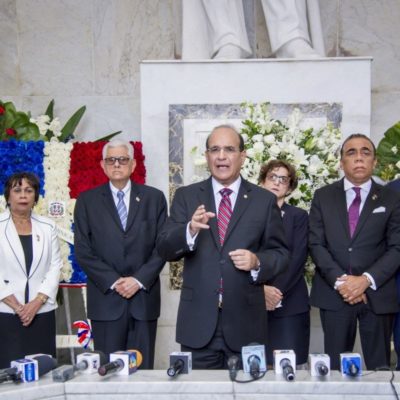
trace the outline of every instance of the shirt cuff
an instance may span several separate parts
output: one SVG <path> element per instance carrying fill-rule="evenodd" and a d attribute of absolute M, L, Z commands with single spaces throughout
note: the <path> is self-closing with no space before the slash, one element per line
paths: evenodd
<path fill-rule="evenodd" d="M 189 229 L 190 221 L 187 225 L 186 232 L 186 241 L 188 246 L 191 252 L 192 250 L 193 252 L 194 244 L 195 246 L 195 241 L 198 235 L 198 233 L 197 233 L 192 237 L 190 233 L 190 227 Z"/>
<path fill-rule="evenodd" d="M 370 283 L 370 288 L 375 291 L 376 289 L 377 291 L 377 287 L 374 279 L 368 272 L 364 272 L 363 275 L 365 275 L 368 279 Z"/>

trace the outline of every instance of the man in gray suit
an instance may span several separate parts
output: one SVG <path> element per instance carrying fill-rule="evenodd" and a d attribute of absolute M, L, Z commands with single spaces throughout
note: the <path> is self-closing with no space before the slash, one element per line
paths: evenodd
<path fill-rule="evenodd" d="M 226 367 L 229 356 L 240 353 L 241 347 L 253 342 L 266 343 L 266 317 L 263 284 L 285 269 L 288 262 L 288 252 L 285 242 L 282 220 L 273 194 L 242 179 L 239 173 L 246 157 L 243 139 L 233 127 L 226 125 L 215 127 L 206 142 L 206 156 L 211 175 L 210 179 L 177 190 L 170 211 L 170 215 L 157 243 L 157 248 L 161 256 L 170 261 L 185 258 L 183 281 L 177 320 L 176 339 L 183 351 L 192 351 L 194 368 L 205 369 L 210 368 L 217 369 Z"/>
<path fill-rule="evenodd" d="M 136 165 L 133 155 L 133 147 L 129 142 L 114 140 L 104 145 L 101 166 L 110 181 L 106 184 L 82 193 L 77 200 L 75 208 L 75 250 L 77 261 L 88 276 L 87 289 L 87 306 L 92 325 L 95 349 L 108 353 L 120 350 L 131 349 L 138 349 L 143 355 L 142 368 L 151 369 L 154 363 L 154 351 L 157 322 L 160 312 L 160 288 L 159 275 L 165 263 L 155 251 L 156 238 L 166 218 L 167 210 L 165 197 L 159 190 L 143 185 L 137 185 L 129 179 Z"/>
<path fill-rule="evenodd" d="M 386 188 L 374 182 L 371 178 L 376 162 L 376 152 L 374 144 L 366 135 L 355 134 L 348 137 L 344 142 L 341 149 L 341 164 L 345 177 L 339 181 L 315 191 L 310 213 L 310 229 L 309 242 L 311 254 L 316 267 L 311 293 L 311 304 L 319 308 L 324 335 L 325 352 L 330 354 L 332 369 L 340 369 L 340 353 L 353 351 L 358 321 L 364 360 L 368 369 L 390 366 L 390 341 L 394 315 L 398 309 L 395 275 L 400 263 L 400 196 Z"/>

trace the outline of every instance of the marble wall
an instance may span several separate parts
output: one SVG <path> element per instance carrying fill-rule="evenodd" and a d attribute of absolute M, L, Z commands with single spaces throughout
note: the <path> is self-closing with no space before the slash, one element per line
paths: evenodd
<path fill-rule="evenodd" d="M 34 115 L 42 114 L 51 98 L 56 100 L 55 112 L 64 122 L 80 105 L 87 105 L 86 114 L 76 132 L 78 140 L 91 140 L 117 130 L 123 130 L 123 135 L 132 140 L 140 140 L 140 96 L 139 61 L 144 60 L 179 59 L 181 43 L 180 32 L 181 0 L 0 0 L 0 99 L 14 101 L 17 107 Z M 400 36 L 398 32 L 398 22 L 400 18 L 400 2 L 396 0 L 320 0 L 324 38 L 328 56 L 372 56 L 372 106 L 371 137 L 377 143 L 387 128 L 400 119 Z M 158 349 L 174 346 L 173 330 L 166 322 L 174 318 L 178 298 L 176 292 L 171 298 L 171 304 L 163 306 L 159 334 Z M 268 56 L 268 43 L 259 0 L 255 0 L 257 49 L 257 57 Z M 166 269 L 163 275 L 163 291 L 169 291 Z M 157 360 L 159 366 L 165 366 L 165 361 Z"/>

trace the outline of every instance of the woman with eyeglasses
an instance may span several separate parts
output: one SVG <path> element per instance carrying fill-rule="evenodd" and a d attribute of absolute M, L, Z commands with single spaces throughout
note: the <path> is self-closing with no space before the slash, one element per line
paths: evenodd
<path fill-rule="evenodd" d="M 0 214 L 0 362 L 0 368 L 10 367 L 10 361 L 22 358 L 26 355 L 37 353 L 56 355 L 56 330 L 55 319 L 56 297 L 62 264 L 55 223 L 49 219 L 35 214 L 32 210 L 38 200 L 40 183 L 37 176 L 29 172 L 21 172 L 10 176 L 6 182 L 4 194 L 7 205 L 7 210 Z"/>
<path fill-rule="evenodd" d="M 291 349 L 295 351 L 297 366 L 306 363 L 309 349 L 310 326 L 309 303 L 307 286 L 304 277 L 304 271 L 308 250 L 308 216 L 307 212 L 297 207 L 285 203 L 285 197 L 295 190 L 298 182 L 294 167 L 285 161 L 279 160 L 271 160 L 261 168 L 259 176 L 259 184 L 276 195 L 278 205 L 281 210 L 287 244 L 290 252 L 290 262 L 286 271 L 264 286 L 265 301 L 268 312 L 268 326 L 267 357 L 268 363 L 272 364 L 273 358 L 273 350 Z"/>

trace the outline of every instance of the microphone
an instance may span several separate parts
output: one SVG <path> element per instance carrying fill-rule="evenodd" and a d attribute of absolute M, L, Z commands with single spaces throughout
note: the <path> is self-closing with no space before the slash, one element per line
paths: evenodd
<path fill-rule="evenodd" d="M 254 379 L 258 379 L 261 373 L 267 371 L 265 352 L 265 347 L 266 346 L 254 343 L 247 346 L 242 347 L 242 358 L 243 368 L 245 373 L 249 373 Z"/>
<path fill-rule="evenodd" d="M 240 360 L 238 356 L 234 355 L 230 356 L 227 362 L 229 372 L 229 376 L 231 381 L 235 381 L 238 371 L 240 368 Z"/>
<path fill-rule="evenodd" d="M 293 350 L 274 350 L 273 354 L 274 358 L 274 365 L 276 374 L 282 374 L 287 381 L 294 381 L 295 377 L 296 356 Z"/>
<path fill-rule="evenodd" d="M 98 369 L 98 373 L 102 376 L 105 376 L 109 374 L 115 373 L 119 375 L 129 375 L 135 372 L 142 362 L 142 354 L 137 350 L 128 350 L 126 351 L 118 351 L 110 354 L 110 362 L 100 366 Z"/>
<path fill-rule="evenodd" d="M 75 369 L 74 366 L 70 365 L 62 365 L 52 371 L 52 377 L 54 382 L 65 382 L 72 379 L 73 378 L 75 373 Z"/>
<path fill-rule="evenodd" d="M 57 360 L 50 355 L 48 354 L 44 354 L 40 353 L 38 354 L 28 355 L 24 358 L 36 360 L 38 364 L 38 376 L 41 377 L 41 376 L 46 374 L 57 367 Z"/>
<path fill-rule="evenodd" d="M 282 367 L 283 374 L 285 378 L 287 381 L 291 381 L 294 380 L 295 376 L 293 368 L 289 359 L 285 358 L 280 361 L 281 368 Z"/>
<path fill-rule="evenodd" d="M 310 353 L 309 356 L 308 360 L 309 368 L 311 376 L 321 376 L 319 377 L 331 375 L 330 374 L 330 359 L 329 355 L 325 354 L 315 353 Z"/>
<path fill-rule="evenodd" d="M 361 358 L 360 354 L 356 353 L 341 353 L 340 356 L 340 366 L 342 375 L 345 376 L 353 377 L 360 376 L 362 373 L 361 362 Z"/>
<path fill-rule="evenodd" d="M 180 374 L 188 374 L 192 369 L 192 352 L 172 352 L 170 355 L 170 366 L 167 370 L 167 375 L 172 378 L 173 378 Z"/>
<path fill-rule="evenodd" d="M 11 382 L 18 383 L 22 382 L 22 373 L 18 371 L 19 370 L 15 367 L 12 368 L 0 369 L 0 383 L 7 382 Z"/>
<path fill-rule="evenodd" d="M 82 372 L 84 374 L 91 374 L 97 372 L 100 365 L 106 364 L 106 358 L 105 354 L 100 351 L 95 351 L 93 352 L 87 352 L 77 355 L 77 362 L 74 366 L 74 370 Z"/>

